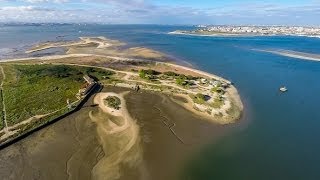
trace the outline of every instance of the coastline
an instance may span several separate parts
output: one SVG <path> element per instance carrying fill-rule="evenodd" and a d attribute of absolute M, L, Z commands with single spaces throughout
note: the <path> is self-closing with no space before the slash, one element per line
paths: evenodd
<path fill-rule="evenodd" d="M 184 71 L 194 73 L 210 79 L 212 78 L 230 84 L 230 86 L 227 90 L 227 95 L 231 97 L 231 98 L 235 104 L 239 109 L 242 113 L 243 109 L 243 105 L 239 94 L 237 90 L 232 84 L 230 81 L 219 76 L 200 70 L 176 64 L 166 62 L 162 62 L 152 61 L 159 65 L 163 65 L 167 66 L 172 68 L 170 69 L 180 69 Z M 98 57 L 111 59 L 119 61 L 135 61 L 139 60 L 142 61 L 139 59 L 135 59 L 118 57 L 110 56 L 99 55 L 89 54 L 70 54 L 66 55 L 58 55 L 41 57 L 31 58 L 14 59 L 4 60 L 1 62 L 16 62 L 21 61 L 19 62 L 28 61 L 35 61 L 39 60 L 44 61 L 43 64 L 46 61 L 51 61 L 73 57 Z M 228 122 L 224 121 L 223 124 L 234 122 L 235 121 Z M 61 64 L 68 64 L 68 62 L 63 62 L 65 63 L 58 63 Z M 127 73 L 124 71 L 119 71 L 119 72 L 123 73 Z M 76 65 L 78 64 L 74 64 L 72 65 Z M 216 121 L 214 122 L 218 122 L 220 121 Z M 240 117 L 236 118 L 239 119 Z"/>
<path fill-rule="evenodd" d="M 138 85 L 141 85 L 146 91 L 153 91 L 169 95 L 186 95 L 188 102 L 180 105 L 190 111 L 212 122 L 220 124 L 229 124 L 239 120 L 243 111 L 243 105 L 239 94 L 235 86 L 232 85 L 232 82 L 221 77 L 204 71 L 176 64 L 173 62 L 165 62 L 154 60 L 150 60 L 135 58 L 117 56 L 117 53 L 113 56 L 97 54 L 82 54 L 72 53 L 74 54 L 56 55 L 27 58 L 7 59 L 0 61 L 0 63 L 19 64 L 24 65 L 28 64 L 35 65 L 47 64 L 54 65 L 59 65 L 80 66 L 90 68 L 98 68 L 115 72 L 118 76 L 114 78 L 120 78 L 121 83 L 116 81 L 116 85 L 120 87 L 133 88 Z M 139 71 L 146 69 L 153 70 L 163 75 L 166 72 L 172 72 L 185 77 L 190 76 L 197 79 L 193 81 L 193 87 L 188 86 L 186 87 L 176 82 L 177 77 L 173 78 L 168 76 L 164 79 L 159 79 L 155 82 L 149 81 L 140 77 Z M 106 47 L 94 46 L 93 48 L 104 50 L 113 44 L 109 44 L 107 39 L 102 39 L 100 36 L 99 38 Z M 214 86 L 213 82 L 222 84 L 217 88 L 223 88 L 223 95 L 212 90 Z M 198 102 L 194 98 L 199 95 L 210 97 L 209 99 Z M 113 81 L 105 83 L 101 83 L 104 85 L 113 85 Z M 108 66 L 108 63 L 111 63 L 116 66 Z M 218 105 L 214 103 L 220 98 Z M 82 42 L 87 45 L 87 40 Z M 118 116 L 123 115 L 123 113 L 118 113 Z M 83 62 L 78 62 L 80 58 Z M 97 104 L 101 104 L 101 102 L 96 102 Z M 118 64 L 119 68 L 115 68 Z"/>
<path fill-rule="evenodd" d="M 266 34 L 268 35 L 262 34 L 248 34 L 242 33 L 244 34 L 237 33 L 239 34 L 223 33 L 212 33 L 210 34 L 194 33 L 182 31 L 172 31 L 167 34 L 178 35 L 197 36 L 202 37 L 200 36 L 207 37 L 271 37 L 284 36 L 301 37 L 316 38 L 320 38 L 320 36 L 305 35 L 301 35 L 285 34 Z"/>

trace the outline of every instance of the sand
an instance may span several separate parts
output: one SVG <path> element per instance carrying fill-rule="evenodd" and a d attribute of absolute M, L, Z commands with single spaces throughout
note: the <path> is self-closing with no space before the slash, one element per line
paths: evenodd
<path fill-rule="evenodd" d="M 295 51 L 287 50 L 266 50 L 252 49 L 256 51 L 257 51 L 270 53 L 282 56 L 294 58 L 298 59 L 314 61 L 320 61 L 320 55 L 318 54 L 307 53 Z"/>
<path fill-rule="evenodd" d="M 124 166 L 141 170 L 145 169 L 144 167 L 142 155 L 142 148 L 140 142 L 139 127 L 134 119 L 133 120 L 127 110 L 126 103 L 124 97 L 128 92 L 118 94 L 113 92 L 106 93 L 97 93 L 94 99 L 94 103 L 97 104 L 102 112 L 112 116 L 116 116 L 118 119 L 118 123 L 116 123 L 110 118 L 103 118 L 104 115 L 100 113 L 101 114 L 96 115 L 91 112 L 90 117 L 97 125 L 97 133 L 100 139 L 99 143 L 100 142 L 103 148 L 105 155 L 98 163 L 93 169 L 92 174 L 93 179 L 102 180 L 115 180 L 121 178 L 121 167 Z M 118 110 L 113 109 L 105 105 L 104 100 L 109 96 L 114 96 L 118 97 L 121 101 L 121 108 Z M 146 172 L 142 172 L 138 175 L 141 180 L 143 176 L 147 179 Z M 108 117 L 107 115 L 104 117 Z"/>
<path fill-rule="evenodd" d="M 95 98 L 102 98 L 107 94 L 117 95 L 122 98 L 122 112 L 127 115 L 122 114 L 119 116 L 111 115 L 98 106 L 94 106 L 94 97 L 89 100 L 81 110 L 58 122 L 37 132 L 13 145 L 0 151 L 0 172 L 3 180 L 10 179 L 64 179 L 87 180 L 91 179 L 146 180 L 177 180 L 192 157 L 200 152 L 208 144 L 214 143 L 231 130 L 233 126 L 223 126 L 201 120 L 198 116 L 183 108 L 167 96 L 144 91 L 137 92 L 131 91 L 125 95 L 129 89 L 107 86 L 100 95 L 99 93 Z M 125 116 L 130 125 L 120 131 L 114 129 L 125 125 Z"/>

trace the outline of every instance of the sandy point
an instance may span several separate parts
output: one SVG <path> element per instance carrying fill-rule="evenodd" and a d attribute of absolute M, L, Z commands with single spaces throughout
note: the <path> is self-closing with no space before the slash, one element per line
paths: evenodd
<path fill-rule="evenodd" d="M 99 108 L 104 112 L 114 116 L 122 116 L 124 115 L 125 103 L 125 99 L 124 101 L 123 95 L 117 94 L 118 93 L 108 92 L 102 92 L 104 93 L 99 93 L 95 95 L 94 99 L 94 103 L 99 105 Z M 107 97 L 109 97 L 110 96 L 114 96 L 119 98 L 121 102 L 120 108 L 119 110 L 108 107 L 104 102 Z"/>

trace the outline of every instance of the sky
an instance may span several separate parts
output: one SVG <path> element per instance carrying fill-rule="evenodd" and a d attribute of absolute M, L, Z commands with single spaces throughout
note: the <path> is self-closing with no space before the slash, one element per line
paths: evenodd
<path fill-rule="evenodd" d="M 122 24 L 215 24 L 224 25 L 228 24 L 241 25 L 297 25 L 320 26 L 320 0 L 0 0 L 0 22 L 6 22 L 59 23 L 99 23 Z"/>

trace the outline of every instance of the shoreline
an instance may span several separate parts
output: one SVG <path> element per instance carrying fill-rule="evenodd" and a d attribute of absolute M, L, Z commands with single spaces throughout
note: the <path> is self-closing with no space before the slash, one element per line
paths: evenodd
<path fill-rule="evenodd" d="M 219 76 L 197 69 L 195 69 L 176 64 L 166 62 L 162 62 L 152 61 L 159 65 L 164 65 L 172 68 L 173 69 L 178 69 L 197 74 L 204 77 L 211 78 L 230 84 L 230 85 L 226 92 L 227 96 L 231 98 L 230 99 L 239 109 L 241 115 L 244 107 L 237 89 L 232 85 L 231 86 L 232 83 L 228 80 Z M 135 59 L 118 57 L 110 56 L 99 55 L 89 54 L 69 54 L 67 55 L 61 55 L 49 56 L 32 58 L 12 59 L 2 61 L 2 62 L 6 62 L 25 61 L 32 61 L 41 60 L 45 61 L 56 60 L 62 59 L 70 57 L 101 57 L 108 58 L 120 61 L 136 60 L 140 60 L 141 61 L 140 59 Z M 75 64 L 68 64 L 68 62 L 64 62 L 66 63 L 57 63 L 59 64 L 74 65 L 85 66 L 87 65 Z M 229 123 L 236 121 L 237 120 L 241 118 L 239 117 L 238 117 L 234 120 L 229 122 Z M 228 122 L 224 121 L 223 120 L 222 124 L 227 124 Z M 219 123 L 219 120 L 215 120 L 213 121 Z M 99 68 L 103 68 L 105 67 L 94 66 Z M 124 73 L 127 71 L 118 71 Z M 209 116 L 204 114 L 202 114 L 207 117 Z M 204 112 L 200 112 L 198 113 L 202 113 Z"/>
<path fill-rule="evenodd" d="M 158 91 L 163 94 L 172 94 L 176 93 L 180 95 L 186 95 L 189 102 L 186 104 L 179 104 L 183 107 L 190 111 L 215 123 L 222 124 L 230 124 L 240 119 L 244 108 L 239 94 L 235 86 L 228 80 L 219 76 L 197 69 L 176 64 L 170 61 L 164 62 L 150 59 L 134 58 L 125 56 L 123 57 L 116 54 L 107 55 L 101 54 L 95 54 L 95 50 L 90 53 L 73 53 L 62 55 L 53 55 L 37 57 L 23 58 L 5 59 L 0 61 L 0 64 L 10 63 L 35 64 L 51 64 L 55 65 L 59 64 L 89 67 L 94 67 L 107 70 L 111 70 L 119 74 L 125 74 L 123 81 L 123 83 L 117 83 L 120 87 L 122 86 L 132 88 L 138 84 L 143 86 L 148 91 Z M 181 75 L 197 77 L 193 82 L 194 84 L 191 88 L 179 85 L 176 81 L 176 77 L 172 79 L 158 79 L 157 83 L 140 78 L 138 71 L 142 69 L 152 69 L 163 73 L 172 71 Z M 98 49 L 105 50 L 112 46 L 112 42 L 117 42 L 116 46 L 122 42 L 114 40 L 109 43 L 108 39 L 100 37 L 96 38 L 92 37 L 93 38 L 85 38 L 85 42 L 82 37 L 81 40 L 77 45 L 81 46 L 81 43 L 87 44 L 90 41 L 100 41 L 105 46 L 97 46 L 91 48 Z M 216 83 L 225 84 L 219 87 L 223 87 L 224 94 L 220 94 L 212 90 L 214 80 Z M 193 98 L 199 94 L 210 98 L 200 103 Z M 215 99 L 223 99 L 221 104 L 218 106 L 214 106 Z M 115 63 L 115 67 L 110 67 L 104 64 L 110 62 Z M 116 116 L 124 116 L 123 112 L 119 112 Z M 69 46 L 70 42 L 66 42 L 66 47 L 75 48 Z M 58 42 L 59 46 L 64 46 L 64 44 Z M 96 63 L 96 57 L 100 59 Z M 79 58 L 83 60 L 83 62 L 79 62 Z M 119 69 L 117 68 L 116 64 L 120 65 Z M 68 60 L 68 58 L 73 58 L 73 60 Z M 96 102 L 97 104 L 101 104 L 101 102 Z M 202 83 L 204 79 L 206 83 Z M 153 87 L 157 85 L 157 89 Z M 102 110 L 106 108 L 100 107 Z"/>
<path fill-rule="evenodd" d="M 204 34 L 198 33 L 185 32 L 177 31 L 172 31 L 167 34 L 178 35 L 197 36 L 201 37 L 280 37 L 284 36 L 293 37 L 301 37 L 316 38 L 320 38 L 320 36 L 316 36 L 302 35 L 284 34 L 270 34 L 266 35 L 262 34 L 239 34 L 221 33 Z"/>

